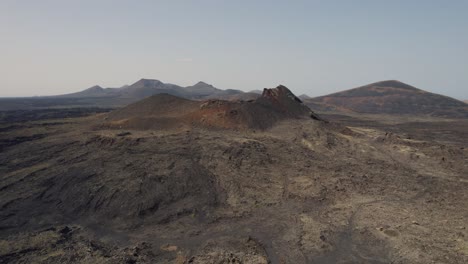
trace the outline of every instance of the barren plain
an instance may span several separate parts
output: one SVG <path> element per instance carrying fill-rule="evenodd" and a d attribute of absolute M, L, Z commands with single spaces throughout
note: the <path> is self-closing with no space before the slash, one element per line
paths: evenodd
<path fill-rule="evenodd" d="M 271 96 L 280 103 L 272 106 L 275 113 L 262 112 L 262 119 L 271 117 L 273 121 L 255 127 L 255 116 L 240 116 L 256 102 L 230 103 L 210 103 L 209 107 L 229 104 L 229 109 L 210 111 L 195 106 L 193 111 L 201 111 L 202 115 L 166 116 L 163 121 L 149 118 L 144 120 L 164 125 L 143 125 L 125 114 L 125 108 L 116 112 L 92 113 L 61 116 L 59 108 L 56 115 L 16 121 L 11 112 L 3 114 L 0 129 L 0 263 L 425 263 L 468 263 L 468 153 L 467 146 L 468 122 L 464 119 L 422 119 L 417 117 L 320 115 L 310 118 L 300 103 L 287 94 L 278 95 L 276 87 Z M 297 107 L 299 115 L 280 114 L 278 106 Z M 176 121 L 183 126 L 166 125 Z M 198 119 L 189 123 L 187 116 Z"/>

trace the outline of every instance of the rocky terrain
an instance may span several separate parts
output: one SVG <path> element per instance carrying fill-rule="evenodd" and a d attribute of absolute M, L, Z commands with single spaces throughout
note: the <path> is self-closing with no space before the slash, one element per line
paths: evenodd
<path fill-rule="evenodd" d="M 410 115 L 452 118 L 468 118 L 468 104 L 449 97 L 428 92 L 398 81 L 390 81 L 383 81 L 344 91 L 324 96 L 312 98 L 304 94 L 298 96 L 308 107 L 317 112 L 329 114 L 334 113 L 348 115 L 357 113 L 361 114 Z M 191 86 L 184 87 L 151 79 L 141 79 L 135 83 L 117 88 L 103 88 L 97 85 L 79 92 L 55 96 L 20 98 L 0 98 L 0 111 L 23 110 L 63 109 L 72 108 L 120 108 L 158 94 L 167 94 L 181 98 L 200 101 L 209 100 L 244 101 L 256 100 L 263 92 L 259 90 L 253 90 L 249 92 L 231 89 L 223 90 L 201 81 Z"/>
<path fill-rule="evenodd" d="M 80 117 L 59 116 L 19 123 L 0 123 L 0 263 L 425 263 L 468 263 L 468 149 L 457 140 L 452 140 L 455 134 L 445 134 L 443 140 L 424 136 L 412 137 L 403 130 L 390 131 L 391 123 L 371 124 L 371 120 L 342 118 L 345 126 L 328 117 L 328 121 L 314 113 L 284 86 L 265 90 L 259 98 L 251 101 L 229 101 L 217 100 L 193 101 L 166 94 L 157 95 L 115 111 Z"/>
<path fill-rule="evenodd" d="M 391 80 L 379 82 L 348 90 L 328 95 L 305 100 L 306 104 L 313 109 L 319 111 L 337 111 L 347 113 L 352 112 L 373 114 L 420 115 L 455 118 L 468 118 L 468 105 L 458 100 L 449 97 L 428 92 L 398 81 Z"/>
<path fill-rule="evenodd" d="M 113 128 L 152 129 L 164 130 L 167 129 L 189 129 L 193 127 L 199 127 L 233 129 L 264 129 L 272 127 L 277 122 L 289 118 L 297 118 L 306 117 L 318 120 L 321 119 L 307 107 L 287 88 L 281 85 L 273 89 L 264 89 L 262 96 L 254 100 L 248 101 L 228 101 L 222 100 L 194 101 L 177 97 L 169 94 L 159 94 L 117 110 L 109 114 L 103 126 Z"/>

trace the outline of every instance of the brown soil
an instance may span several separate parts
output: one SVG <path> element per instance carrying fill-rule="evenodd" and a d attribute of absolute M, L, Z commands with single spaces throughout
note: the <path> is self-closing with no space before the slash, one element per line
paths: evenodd
<path fill-rule="evenodd" d="M 290 90 L 283 86 L 278 86 L 277 88 L 269 89 L 265 89 L 263 95 L 254 100 L 248 101 L 229 101 L 221 100 L 193 101 L 166 94 L 159 94 L 145 99 L 116 111 L 110 113 L 104 126 L 108 128 L 157 129 L 188 129 L 194 127 L 216 128 L 229 129 L 266 129 L 271 127 L 277 122 L 289 118 L 312 118 L 317 120 L 321 119 L 316 115 L 297 98 Z"/>
<path fill-rule="evenodd" d="M 468 105 L 458 100 L 445 96 L 424 91 L 398 81 L 384 81 L 332 94 L 306 100 L 307 105 L 316 111 L 328 111 L 332 110 L 347 113 L 351 112 L 375 114 L 398 114 L 427 115 L 440 117 L 459 118 L 468 118 Z"/>
<path fill-rule="evenodd" d="M 289 98 L 297 103 L 287 107 L 287 112 L 275 110 L 274 116 L 263 129 L 225 129 L 188 123 L 185 130 L 169 125 L 159 129 L 149 127 L 108 127 L 108 123 L 140 116 L 153 110 L 144 111 L 128 116 L 125 108 L 120 111 L 86 117 L 3 124 L 0 128 L 0 230 L 0 263 L 467 263 L 468 259 L 468 150 L 454 141 L 448 144 L 425 138 L 409 138 L 399 133 L 390 133 L 385 127 L 353 126 L 347 129 L 338 124 L 295 116 L 302 108 L 296 98 Z M 177 120 L 199 113 L 208 116 L 237 108 L 241 117 L 244 107 L 273 107 L 276 103 L 249 102 L 227 103 L 223 101 L 209 101 L 201 110 L 199 102 L 166 100 L 154 108 L 158 115 L 149 117 Z M 16 138 L 28 139 L 9 145 Z M 179 110 L 176 116 L 171 108 Z"/>

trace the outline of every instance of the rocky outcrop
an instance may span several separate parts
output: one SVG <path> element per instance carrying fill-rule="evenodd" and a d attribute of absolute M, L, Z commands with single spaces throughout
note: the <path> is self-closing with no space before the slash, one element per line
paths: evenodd
<path fill-rule="evenodd" d="M 282 85 L 280 85 L 275 88 L 270 89 L 266 88 L 264 89 L 261 97 L 257 99 L 258 103 L 266 105 L 270 105 L 275 111 L 279 111 L 292 117 L 308 116 L 312 118 L 318 120 L 322 119 L 316 114 L 302 102 L 302 100 L 297 97 L 286 87 Z"/>
<path fill-rule="evenodd" d="M 220 129 L 267 129 L 272 127 L 279 121 L 287 119 L 311 118 L 315 120 L 323 120 L 312 111 L 297 97 L 285 86 L 280 86 L 270 89 L 264 89 L 263 95 L 254 100 L 246 101 L 230 101 L 220 100 L 196 101 L 189 100 L 166 94 L 161 94 L 150 97 L 109 114 L 107 121 L 105 125 L 111 128 L 160 129 L 200 127 Z"/>

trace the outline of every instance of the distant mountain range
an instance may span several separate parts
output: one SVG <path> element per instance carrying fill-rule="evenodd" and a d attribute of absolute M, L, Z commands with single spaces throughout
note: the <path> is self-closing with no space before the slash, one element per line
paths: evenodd
<path fill-rule="evenodd" d="M 350 112 L 377 114 L 399 114 L 426 115 L 444 117 L 464 118 L 468 117 L 468 105 L 461 101 L 445 96 L 428 92 L 395 80 L 388 80 L 374 83 L 349 90 L 309 99 L 304 99 L 305 103 L 312 109 L 316 111 L 327 111 Z"/>
<path fill-rule="evenodd" d="M 425 115 L 454 118 L 468 118 L 468 105 L 464 102 L 445 96 L 428 92 L 396 80 L 388 80 L 374 83 L 356 88 L 323 96 L 312 98 L 304 94 L 298 97 L 314 111 L 321 112 L 360 113 L 379 114 L 398 114 Z M 248 92 L 231 89 L 223 90 L 201 81 L 191 86 L 184 87 L 151 79 L 141 79 L 131 85 L 126 85 L 119 88 L 104 88 L 97 85 L 76 93 L 54 96 L 31 98 L 0 99 L 0 110 L 49 108 L 54 107 L 99 107 L 108 108 L 122 107 L 157 94 L 167 94 L 191 100 L 207 100 L 212 99 L 235 100 L 242 100 L 247 101 L 254 100 L 263 94 L 261 90 L 255 90 Z"/>
<path fill-rule="evenodd" d="M 229 100 L 235 99 L 239 100 L 244 99 L 250 99 L 258 97 L 258 93 L 246 93 L 240 90 L 229 89 L 225 90 L 219 89 L 210 84 L 201 81 L 191 86 L 183 87 L 174 84 L 164 83 L 158 80 L 150 79 L 140 79 L 140 80 L 131 85 L 118 88 L 103 88 L 97 85 L 80 92 L 56 96 L 62 98 L 113 98 L 130 103 L 137 101 L 156 94 L 160 94 L 164 93 L 188 99 L 200 100 L 204 100 L 213 98 Z"/>

